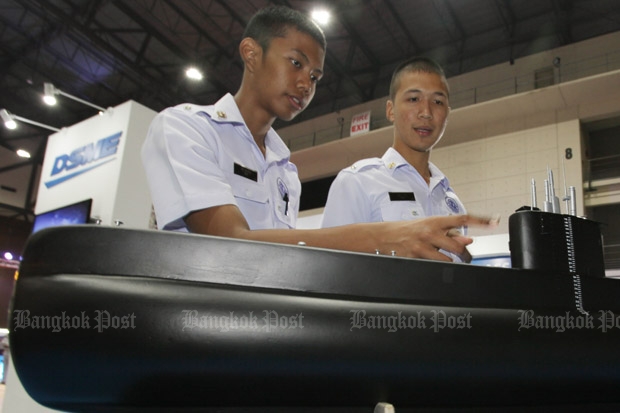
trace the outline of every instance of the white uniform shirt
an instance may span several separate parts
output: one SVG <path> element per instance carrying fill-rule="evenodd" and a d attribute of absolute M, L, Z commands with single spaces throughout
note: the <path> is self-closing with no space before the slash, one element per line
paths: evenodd
<path fill-rule="evenodd" d="M 238 205 L 251 229 L 294 228 L 298 214 L 301 186 L 295 165 L 289 161 L 290 151 L 274 130 L 270 129 L 266 136 L 266 157 L 261 153 L 243 119 L 232 95 L 227 94 L 214 105 L 206 106 L 183 104 L 165 110 L 158 114 L 152 122 L 142 149 L 142 157 L 158 223 L 160 229 L 188 231 L 183 218 L 193 211 L 228 204 Z"/>
<path fill-rule="evenodd" d="M 382 158 L 373 158 L 361 160 L 341 171 L 331 185 L 324 212 L 322 226 L 330 227 L 354 223 L 409 220 L 438 215 L 465 214 L 466 210 L 450 186 L 447 178 L 434 164 L 429 163 L 431 174 L 430 186 L 423 178 L 395 149 L 389 148 Z"/>

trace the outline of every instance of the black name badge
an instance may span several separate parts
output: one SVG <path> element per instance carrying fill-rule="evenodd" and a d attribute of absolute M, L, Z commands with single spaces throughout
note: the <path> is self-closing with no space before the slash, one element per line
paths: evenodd
<path fill-rule="evenodd" d="M 236 163 L 234 163 L 234 175 L 238 175 L 256 182 L 258 177 L 257 172 L 242 166 Z"/>
<path fill-rule="evenodd" d="M 389 192 L 390 201 L 415 201 L 415 196 L 413 192 Z"/>

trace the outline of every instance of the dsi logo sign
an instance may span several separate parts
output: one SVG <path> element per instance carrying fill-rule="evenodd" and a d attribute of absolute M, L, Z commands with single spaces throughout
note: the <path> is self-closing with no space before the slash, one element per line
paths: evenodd
<path fill-rule="evenodd" d="M 91 143 L 81 147 L 77 148 L 70 153 L 57 156 L 54 162 L 50 176 L 53 177 L 66 171 L 68 173 L 44 183 L 46 187 L 50 188 L 96 168 L 114 160 L 116 158 L 107 159 L 117 153 L 122 131 L 115 134 L 101 139 L 95 143 Z"/>

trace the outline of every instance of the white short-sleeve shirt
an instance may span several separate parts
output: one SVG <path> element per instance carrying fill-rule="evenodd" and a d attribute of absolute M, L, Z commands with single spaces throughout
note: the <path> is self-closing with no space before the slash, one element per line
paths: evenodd
<path fill-rule="evenodd" d="M 354 223 L 410 220 L 439 215 L 466 214 L 465 208 L 450 186 L 447 178 L 434 164 L 429 163 L 431 174 L 430 186 L 414 167 L 407 162 L 395 149 L 389 148 L 382 158 L 371 158 L 362 160 L 341 171 L 331 185 L 324 213 L 322 227 L 330 227 Z"/>
<path fill-rule="evenodd" d="M 216 206 L 231 204 L 239 206 L 251 229 L 294 228 L 298 214 L 301 186 L 295 165 L 290 162 L 290 151 L 274 130 L 270 129 L 266 136 L 266 156 L 261 153 L 244 121 L 232 95 L 227 94 L 214 105 L 206 106 L 183 104 L 166 109 L 157 115 L 152 122 L 142 149 L 142 160 L 146 173 L 159 228 L 172 230 L 187 231 L 184 219 L 190 212 Z"/>

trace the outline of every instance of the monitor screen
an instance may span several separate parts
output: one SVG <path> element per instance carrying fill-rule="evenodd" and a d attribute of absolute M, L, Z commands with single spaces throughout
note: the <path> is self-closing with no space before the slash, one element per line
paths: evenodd
<path fill-rule="evenodd" d="M 512 266 L 511 262 L 511 258 L 509 254 L 505 255 L 499 254 L 501 255 L 496 255 L 477 257 L 473 257 L 471 264 L 474 265 L 493 267 L 511 268 Z"/>
<path fill-rule="evenodd" d="M 59 208 L 39 214 L 35 216 L 33 228 L 32 232 L 34 233 L 44 228 L 55 226 L 81 224 L 85 224 L 89 222 L 92 203 L 92 199 L 88 199 L 83 201 L 82 201 Z"/>

